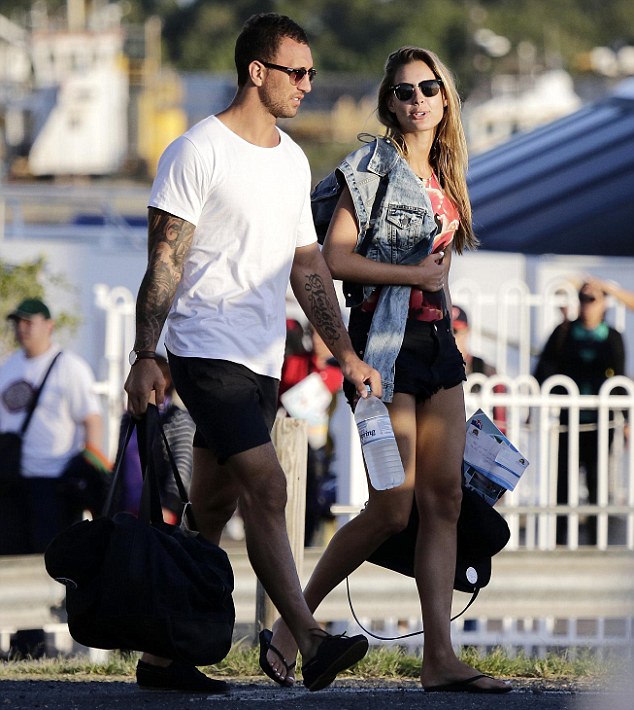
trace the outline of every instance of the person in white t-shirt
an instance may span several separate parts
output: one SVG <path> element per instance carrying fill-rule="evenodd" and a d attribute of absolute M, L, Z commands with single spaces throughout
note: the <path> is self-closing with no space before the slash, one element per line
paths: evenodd
<path fill-rule="evenodd" d="M 20 484 L 0 496 L 0 554 L 19 554 L 42 553 L 55 535 L 81 516 L 82 511 L 69 506 L 59 485 L 59 478 L 74 458 L 83 453 L 108 467 L 102 452 L 103 426 L 100 403 L 94 389 L 94 377 L 89 365 L 77 355 L 67 350 L 62 351 L 52 338 L 55 324 L 47 305 L 38 299 L 25 299 L 7 317 L 14 325 L 16 340 L 20 347 L 5 360 L 0 368 L 0 432 L 19 432 L 35 393 L 53 363 L 23 438 Z"/>
<path fill-rule="evenodd" d="M 236 42 L 237 93 L 227 109 L 198 123 L 168 147 L 160 160 L 149 203 L 149 260 L 137 300 L 136 339 L 126 386 L 129 411 L 142 416 L 152 392 L 161 403 L 165 385 L 154 356 L 163 325 L 167 324 L 165 342 L 174 383 L 196 424 L 191 500 L 200 533 L 216 544 L 239 501 L 249 555 L 256 574 L 293 633 L 303 657 L 304 686 L 313 691 L 328 686 L 340 672 L 364 657 L 368 646 L 366 637 L 333 637 L 320 630 L 303 597 L 285 526 L 286 481 L 269 436 L 277 408 L 277 393 L 285 345 L 285 296 L 289 280 L 299 303 L 361 396 L 366 396 L 366 384 L 378 395 L 382 394 L 378 373 L 357 358 L 345 329 L 331 277 L 317 244 L 310 205 L 310 168 L 303 152 L 277 125 L 277 119 L 295 117 L 316 73 L 305 32 L 289 18 L 271 12 L 250 17 Z M 137 682 L 143 687 L 168 687 L 191 691 L 225 692 L 226 685 L 178 662 L 144 655 L 137 668 Z M 279 674 L 269 629 L 260 633 L 260 664 L 266 675 L 283 686 L 293 684 L 293 673 Z"/>

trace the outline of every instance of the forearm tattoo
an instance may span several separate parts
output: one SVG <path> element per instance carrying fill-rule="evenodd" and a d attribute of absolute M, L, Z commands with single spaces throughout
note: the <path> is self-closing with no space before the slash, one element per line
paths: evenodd
<path fill-rule="evenodd" d="M 137 301 L 136 320 L 137 330 L 135 347 L 139 349 L 152 349 L 157 342 L 182 275 L 184 261 L 191 245 L 195 226 L 187 222 L 157 209 L 150 209 L 149 216 L 148 243 L 148 266 L 140 287 Z"/>
<path fill-rule="evenodd" d="M 343 326 L 341 315 L 338 305 L 334 303 L 327 290 L 321 276 L 315 272 L 306 275 L 306 281 L 304 287 L 307 294 L 310 313 L 310 319 L 328 346 L 332 346 L 339 340 Z"/>

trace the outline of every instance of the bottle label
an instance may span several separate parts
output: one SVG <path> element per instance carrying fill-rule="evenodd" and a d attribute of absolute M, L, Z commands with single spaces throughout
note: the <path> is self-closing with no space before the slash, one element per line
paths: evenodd
<path fill-rule="evenodd" d="M 383 415 L 360 421 L 357 425 L 362 446 L 370 443 L 387 439 L 394 438 L 394 435 L 389 415 Z"/>

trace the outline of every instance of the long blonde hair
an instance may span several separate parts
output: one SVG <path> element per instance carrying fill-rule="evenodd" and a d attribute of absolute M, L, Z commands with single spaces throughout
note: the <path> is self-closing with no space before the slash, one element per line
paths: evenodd
<path fill-rule="evenodd" d="M 444 191 L 457 207 L 460 215 L 460 225 L 454 239 L 456 251 L 460 254 L 465 249 L 477 248 L 478 242 L 473 230 L 471 208 L 466 181 L 468 162 L 467 146 L 461 119 L 461 104 L 452 73 L 432 51 L 414 46 L 404 46 L 391 53 L 386 60 L 384 76 L 379 88 L 377 109 L 379 120 L 386 128 L 386 137 L 391 138 L 403 156 L 407 158 L 407 146 L 396 116 L 389 108 L 389 104 L 396 73 L 401 66 L 417 61 L 423 61 L 442 82 L 442 90 L 447 103 L 443 117 L 437 127 L 429 158 L 432 166 Z"/>

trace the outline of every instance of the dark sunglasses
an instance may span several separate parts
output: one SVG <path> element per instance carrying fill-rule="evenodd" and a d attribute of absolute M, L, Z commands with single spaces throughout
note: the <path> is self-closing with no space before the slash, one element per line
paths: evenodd
<path fill-rule="evenodd" d="M 579 299 L 580 303 L 591 303 L 595 301 L 596 300 L 595 296 L 594 296 L 587 294 L 583 293 L 579 295 Z"/>
<path fill-rule="evenodd" d="M 275 64 L 269 62 L 261 61 L 261 64 L 270 69 L 275 69 L 287 73 L 292 84 L 296 86 L 303 80 L 307 74 L 311 83 L 312 83 L 318 71 L 313 68 L 307 69 L 303 67 L 299 68 L 293 68 Z"/>
<path fill-rule="evenodd" d="M 435 79 L 431 80 L 425 80 L 420 82 L 416 85 L 409 83 L 401 83 L 390 87 L 397 99 L 401 101 L 407 101 L 411 99 L 415 91 L 416 86 L 419 88 L 425 97 L 431 97 L 437 95 L 440 90 L 442 83 L 442 79 Z"/>

